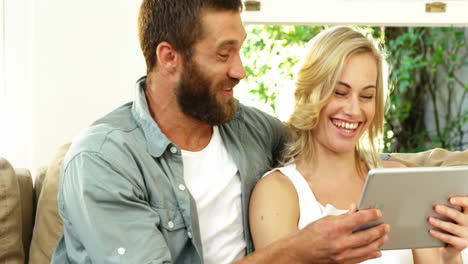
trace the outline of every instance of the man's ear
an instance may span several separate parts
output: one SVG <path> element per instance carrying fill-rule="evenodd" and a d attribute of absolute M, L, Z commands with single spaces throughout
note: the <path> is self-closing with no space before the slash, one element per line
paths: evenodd
<path fill-rule="evenodd" d="M 159 66 L 164 69 L 169 72 L 174 72 L 176 71 L 181 60 L 181 57 L 179 52 L 177 52 L 171 44 L 167 42 L 162 42 L 157 46 L 156 50 L 157 60 L 157 65 L 161 65 Z"/>

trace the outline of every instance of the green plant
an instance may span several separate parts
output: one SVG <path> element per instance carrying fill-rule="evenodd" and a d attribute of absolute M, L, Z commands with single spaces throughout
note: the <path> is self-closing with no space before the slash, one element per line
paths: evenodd
<path fill-rule="evenodd" d="M 436 147 L 440 147 L 453 150 L 463 148 L 464 127 L 467 122 L 467 111 L 464 107 L 468 90 L 459 75 L 468 65 L 467 61 L 468 53 L 465 36 L 465 28 L 399 28 L 388 28 L 385 32 L 391 71 L 390 78 L 390 85 L 392 89 L 390 96 L 390 107 L 386 116 L 387 122 L 385 129 L 393 133 L 393 138 L 385 137 L 385 150 L 391 152 L 414 152 Z"/>
<path fill-rule="evenodd" d="M 293 68 L 297 63 L 307 41 L 320 32 L 321 28 L 317 27 L 304 26 L 248 25 L 246 29 L 248 33 L 248 37 L 242 51 L 244 58 L 244 62 L 247 74 L 246 80 L 253 88 L 248 92 L 256 96 L 257 100 L 269 106 L 274 114 L 276 113 L 276 100 L 281 89 L 286 89 L 290 88 L 293 77 Z"/>

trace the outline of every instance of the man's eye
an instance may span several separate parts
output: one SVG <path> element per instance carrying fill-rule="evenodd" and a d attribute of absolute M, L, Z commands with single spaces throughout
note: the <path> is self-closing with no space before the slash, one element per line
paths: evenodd
<path fill-rule="evenodd" d="M 219 57 L 223 59 L 227 59 L 229 56 L 229 54 L 218 54 Z"/>

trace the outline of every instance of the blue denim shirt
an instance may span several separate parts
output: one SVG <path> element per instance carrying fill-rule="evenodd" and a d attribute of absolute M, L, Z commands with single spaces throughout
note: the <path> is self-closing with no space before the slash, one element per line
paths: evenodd
<path fill-rule="evenodd" d="M 52 263 L 62 264 L 69 263 L 127 263 L 138 264 L 161 263 L 203 263 L 202 247 L 195 201 L 186 188 L 178 188 L 181 184 L 185 185 L 181 150 L 164 135 L 150 115 L 144 92 L 145 77 L 137 81 L 137 96 L 135 101 L 123 105 L 96 122 L 75 139 L 63 162 L 58 196 L 59 212 L 64 224 L 64 230 L 53 255 Z M 282 123 L 276 119 L 254 108 L 247 107 L 239 103 L 237 112 L 231 121 L 219 127 L 221 136 L 228 152 L 232 157 L 238 168 L 241 181 L 244 236 L 247 244 L 246 255 L 253 251 L 253 246 L 248 225 L 248 204 L 252 189 L 263 173 L 275 165 L 275 161 L 286 140 Z"/>

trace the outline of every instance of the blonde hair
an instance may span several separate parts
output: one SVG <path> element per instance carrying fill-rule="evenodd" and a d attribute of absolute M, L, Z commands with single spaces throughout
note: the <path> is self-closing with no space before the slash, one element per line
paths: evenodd
<path fill-rule="evenodd" d="M 292 138 L 285 150 L 284 162 L 303 154 L 307 157 L 313 156 L 313 145 L 311 131 L 317 126 L 321 110 L 335 92 L 335 88 L 347 60 L 351 55 L 362 53 L 371 53 L 375 59 L 377 66 L 377 89 L 375 105 L 375 115 L 366 132 L 360 139 L 356 147 L 357 165 L 361 159 L 371 168 L 380 167 L 381 161 L 377 150 L 378 142 L 383 132 L 386 91 L 386 64 L 385 59 L 378 45 L 372 38 L 368 38 L 356 28 L 341 26 L 331 28 L 321 32 L 308 43 L 308 52 L 303 60 L 296 77 L 295 104 L 294 110 L 287 124 L 291 129 Z"/>

